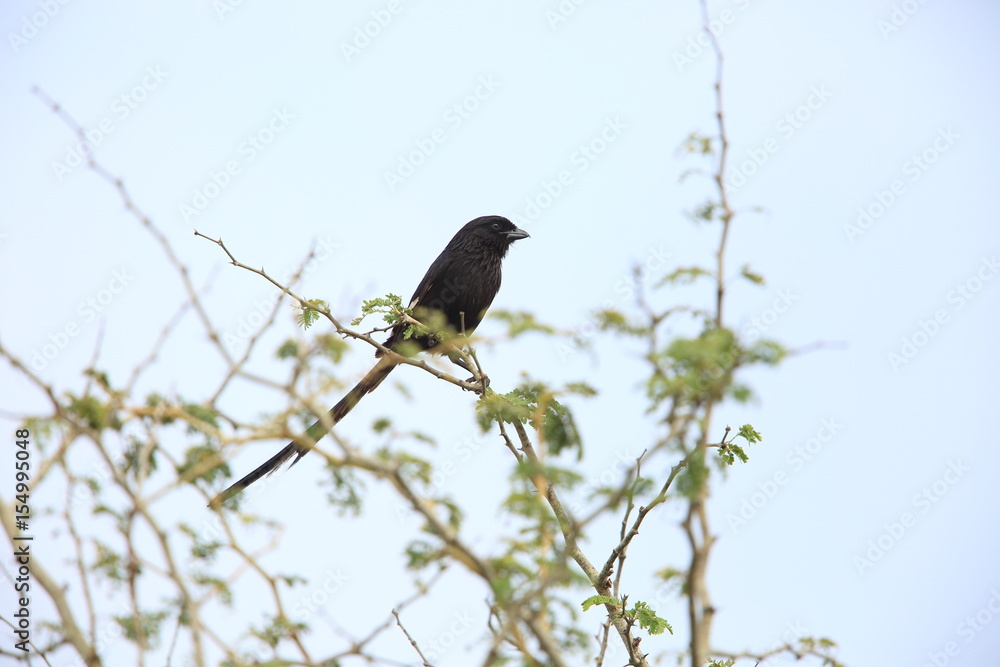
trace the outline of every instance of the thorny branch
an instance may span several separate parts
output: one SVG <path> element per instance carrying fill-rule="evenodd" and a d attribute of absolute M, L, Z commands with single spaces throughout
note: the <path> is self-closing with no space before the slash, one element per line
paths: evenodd
<path fill-rule="evenodd" d="M 649 666 L 634 620 L 623 614 L 630 596 L 623 591 L 622 576 L 629 548 L 638 548 L 640 529 L 651 510 L 677 497 L 689 505 L 682 527 L 692 552 L 684 581 L 691 633 L 688 652 L 693 667 L 709 662 L 714 611 L 705 580 L 713 540 L 707 514 L 707 482 L 682 496 L 674 488 L 680 476 L 692 467 L 706 464 L 717 397 L 669 402 L 662 418 L 664 433 L 635 460 L 614 490 L 574 517 L 560 497 L 565 492 L 546 475 L 544 430 L 537 419 L 528 420 L 539 435 L 534 443 L 522 421 L 497 421 L 499 436 L 519 465 L 530 468 L 529 480 L 555 523 L 541 532 L 538 560 L 542 571 L 521 588 L 497 594 L 506 585 L 504 560 L 470 543 L 447 511 L 446 499 L 430 494 L 405 453 L 369 454 L 333 433 L 331 448 L 316 449 L 334 470 L 361 471 L 384 483 L 424 521 L 423 532 L 432 537 L 438 571 L 361 638 L 336 629 L 344 648 L 317 659 L 305 640 L 307 626 L 289 621 L 286 600 L 293 579 L 267 568 L 263 557 L 278 548 L 283 530 L 247 513 L 213 515 L 209 528 L 170 523 L 159 514 L 163 503 L 192 488 L 205 499 L 226 447 L 275 437 L 300 438 L 289 426 L 250 426 L 218 407 L 236 377 L 283 392 L 295 407 L 305 406 L 322 420 L 328 413 L 296 389 L 299 378 L 308 374 L 307 354 L 300 357 L 290 381 L 283 383 L 253 373 L 246 368 L 264 334 L 277 324 L 277 308 L 249 338 L 241 355 L 227 349 L 202 300 L 207 289 L 197 289 L 167 237 L 134 201 L 123 182 L 88 154 L 87 167 L 116 190 L 126 210 L 149 232 L 178 275 L 185 297 L 123 387 L 97 378 L 100 344 L 91 363 L 83 399 L 103 393 L 105 411 L 95 416 L 58 392 L 0 344 L 0 355 L 44 395 L 51 407 L 54 447 L 46 452 L 32 486 L 61 475 L 66 488 L 63 508 L 53 514 L 69 524 L 82 600 L 67 594 L 67 584 L 48 572 L 43 558 L 34 562 L 34 576 L 54 606 L 59 628 L 52 645 L 38 652 L 48 665 L 46 653 L 66 644 L 90 667 L 104 664 L 99 654 L 102 625 L 113 623 L 94 600 L 101 578 L 120 577 L 128 592 L 129 614 L 118 622 L 132 634 L 138 664 L 155 661 L 152 609 L 167 609 L 176 621 L 167 657 L 184 645 L 194 665 L 207 665 L 220 653 L 236 665 L 270 660 L 295 665 L 331 664 L 349 657 L 371 664 L 403 664 L 377 655 L 372 645 L 396 622 L 425 667 L 431 665 L 416 638 L 404 627 L 398 612 L 430 594 L 450 563 L 458 563 L 489 591 L 491 641 L 483 665 L 518 655 L 525 664 L 569 665 L 567 642 L 547 605 L 554 595 L 549 586 L 566 578 L 541 556 L 551 554 L 578 567 L 596 593 L 619 601 L 605 604 L 607 619 L 596 636 L 598 666 L 607 660 L 612 627 L 633 667 Z M 133 393 L 145 371 L 156 365 L 172 331 L 192 311 L 224 364 L 224 377 L 209 398 L 197 404 L 210 410 L 209 415 L 180 400 L 134 401 Z M 321 315 L 339 336 L 366 343 L 403 365 L 414 366 L 461 389 L 486 394 L 486 376 L 473 350 L 454 349 L 473 370 L 473 381 L 463 381 L 425 362 L 396 354 L 366 333 L 344 326 L 328 309 L 293 292 L 311 255 L 285 285 L 264 271 L 240 262 L 221 240 L 194 232 L 219 247 L 232 265 L 262 277 L 300 307 Z M 229 603 L 230 590 L 250 576 L 265 588 L 271 626 L 257 636 L 271 633 L 275 640 L 252 655 L 212 628 L 210 607 Z M 718 155 L 711 177 L 718 191 L 717 218 L 722 223 L 713 276 L 715 290 L 714 327 L 722 329 L 725 292 L 725 253 L 733 217 L 724 182 L 728 149 L 722 105 L 722 51 L 710 29 L 707 2 L 700 0 L 703 21 L 717 59 L 715 88 Z M 647 358 L 654 374 L 667 375 L 672 371 L 661 351 L 661 324 L 684 307 L 658 312 L 639 289 L 638 305 L 646 320 Z M 175 422 L 213 445 L 196 460 L 175 454 L 164 431 Z M 624 504 L 617 544 L 592 547 L 582 531 Z M 235 565 L 222 575 L 197 558 L 184 557 L 175 535 L 190 535 L 191 548 L 226 554 Z M 71 469 L 65 458 L 84 447 L 102 467 L 100 483 Z M 117 530 L 114 544 L 99 542 L 82 520 L 87 513 L 101 521 L 110 517 Z M 680 451 L 680 456 L 656 485 L 643 487 L 643 471 Z M 82 139 L 86 130 L 42 90 L 33 92 Z M 270 536 L 254 549 L 244 546 L 246 533 L 237 521 L 264 526 Z M 818 647 L 787 645 L 778 650 L 795 656 L 820 655 Z M 168 604 L 148 593 L 153 578 L 172 592 Z M 13 537 L 9 507 L 0 499 L 4 532 Z M 157 474 L 155 456 L 168 460 L 176 476 Z M 765 658 L 775 654 L 727 653 L 715 651 L 716 656 Z M 606 556 L 593 561 L 584 550 L 607 548 Z M 640 487 L 656 493 L 637 506 Z M 106 501 L 104 483 L 114 490 L 114 501 Z"/>
<path fill-rule="evenodd" d="M 85 627 L 78 626 L 78 611 L 64 584 L 48 573 L 42 556 L 33 561 L 33 574 L 59 614 L 59 634 L 90 667 L 103 664 L 100 654 L 102 627 L 115 622 L 96 609 L 90 593 L 95 572 L 92 560 L 95 546 L 109 558 L 105 567 L 111 577 L 120 563 L 130 602 L 125 622 L 140 664 L 146 661 L 153 646 L 148 613 L 155 600 L 143 592 L 155 586 L 141 584 L 153 576 L 165 581 L 174 590 L 176 610 L 185 620 L 177 624 L 168 649 L 172 656 L 182 636 L 194 665 L 207 664 L 206 640 L 238 665 L 245 655 L 201 620 L 207 605 L 216 604 L 234 584 L 251 572 L 264 582 L 274 609 L 273 615 L 297 655 L 282 659 L 290 664 L 319 665 L 301 639 L 301 630 L 288 622 L 285 608 L 286 576 L 272 573 L 260 559 L 279 545 L 278 532 L 262 549 L 251 551 L 241 546 L 242 534 L 235 531 L 225 515 L 207 532 L 167 526 L 156 507 L 222 463 L 217 454 L 202 457 L 165 486 L 149 488 L 148 481 L 160 478 L 151 464 L 154 454 L 167 457 L 179 471 L 184 463 L 166 448 L 156 427 L 180 419 L 193 433 L 202 433 L 219 443 L 244 442 L 275 435 L 269 428 L 238 439 L 210 421 L 171 400 L 154 405 L 132 404 L 131 395 L 144 371 L 156 364 L 166 341 L 188 311 L 195 312 L 226 367 L 226 375 L 211 399 L 204 403 L 234 428 L 247 428 L 221 412 L 215 404 L 236 376 L 297 395 L 293 387 L 249 374 L 244 367 L 257 340 L 276 322 L 273 314 L 248 342 L 243 355 L 234 358 L 226 348 L 187 272 L 167 237 L 136 204 L 122 180 L 109 173 L 91 154 L 87 159 L 88 168 L 116 189 L 127 209 L 153 237 L 174 266 L 187 296 L 123 387 L 114 388 L 108 378 L 86 384 L 84 397 L 104 392 L 109 400 L 101 414 L 86 414 L 30 370 L 18 357 L 0 345 L 0 355 L 49 399 L 58 446 L 42 460 L 32 483 L 36 487 L 60 471 L 67 481 L 66 505 L 60 514 L 73 528 L 71 536 L 79 562 L 76 575 L 82 586 Z M 438 503 L 416 489 L 402 462 L 363 454 L 338 438 L 341 455 L 322 454 L 338 466 L 365 470 L 386 481 L 426 520 L 429 532 L 441 541 L 443 556 L 464 565 L 490 585 L 495 581 L 492 565 L 461 539 L 455 528 L 439 514 Z M 195 583 L 197 563 L 179 557 L 177 540 L 168 540 L 167 533 L 189 532 L 196 540 L 221 547 L 238 558 L 238 566 L 220 580 Z M 420 361 L 398 356 L 366 334 L 347 329 L 326 309 L 313 306 L 265 273 L 235 261 L 220 240 L 214 240 L 237 266 L 259 274 L 303 306 L 320 312 L 341 335 L 368 343 L 404 364 L 414 366 L 466 390 L 482 391 L 482 384 L 465 382 Z M 504 609 L 503 631 L 514 636 L 520 623 L 535 637 L 536 648 L 517 642 L 525 656 L 542 651 L 530 661 L 562 665 L 561 648 L 534 614 L 510 615 Z M 97 506 L 96 489 L 88 489 L 82 502 L 80 493 L 89 483 L 64 463 L 67 455 L 89 445 L 103 466 L 102 476 L 120 493 L 114 504 Z M 97 507 L 119 518 L 118 544 L 99 544 L 78 516 Z M 384 664 L 397 664 L 370 653 L 369 645 L 390 626 L 384 622 L 363 638 L 348 640 L 348 647 L 324 660 L 324 664 L 350 656 Z M 131 464 L 121 462 L 115 433 L 125 433 L 131 424 L 145 437 Z M 84 131 L 81 125 L 39 89 L 35 92 L 79 137 Z M 6 535 L 15 535 L 10 508 L 0 499 Z M 482 378 L 478 359 L 463 350 L 456 350 Z M 153 536 L 154 551 L 137 537 L 140 530 Z M 419 591 L 421 596 L 428 594 L 437 576 Z M 100 344 L 90 368 L 98 366 Z M 117 547 L 123 551 L 120 562 L 114 552 Z M 40 658 L 48 662 L 43 648 Z"/>

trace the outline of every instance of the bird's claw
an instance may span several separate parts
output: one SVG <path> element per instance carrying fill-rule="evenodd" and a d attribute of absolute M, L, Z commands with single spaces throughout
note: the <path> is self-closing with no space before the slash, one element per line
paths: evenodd
<path fill-rule="evenodd" d="M 490 380 L 488 376 L 482 373 L 480 381 L 481 386 L 477 393 L 485 393 L 486 389 L 490 386 Z M 476 378 L 473 376 L 466 380 L 467 383 L 472 383 L 476 381 Z"/>

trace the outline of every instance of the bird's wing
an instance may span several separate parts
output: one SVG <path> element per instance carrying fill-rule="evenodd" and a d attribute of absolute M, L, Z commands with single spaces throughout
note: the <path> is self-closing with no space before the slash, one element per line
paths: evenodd
<path fill-rule="evenodd" d="M 408 306 L 411 310 L 420 305 L 427 295 L 434 287 L 436 281 L 445 273 L 451 262 L 451 254 L 446 248 L 435 260 L 428 269 L 415 290 Z"/>
<path fill-rule="evenodd" d="M 436 283 L 447 271 L 452 261 L 451 253 L 446 248 L 435 260 L 428 269 L 415 290 L 407 307 L 412 311 L 426 301 L 434 301 L 433 292 L 437 290 Z M 383 344 L 389 348 L 394 349 L 397 344 L 401 342 L 404 328 L 401 322 L 393 328 L 389 338 Z M 383 353 L 379 350 L 375 352 L 375 357 L 382 357 Z"/>

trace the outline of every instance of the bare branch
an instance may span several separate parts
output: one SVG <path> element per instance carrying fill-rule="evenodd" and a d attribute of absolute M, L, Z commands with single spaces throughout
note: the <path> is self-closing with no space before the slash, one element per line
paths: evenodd
<path fill-rule="evenodd" d="M 433 667 L 433 666 L 424 655 L 417 643 L 403 625 L 399 617 L 397 610 L 393 609 L 391 613 L 395 619 L 398 626 L 402 631 L 420 658 L 424 667 Z"/>

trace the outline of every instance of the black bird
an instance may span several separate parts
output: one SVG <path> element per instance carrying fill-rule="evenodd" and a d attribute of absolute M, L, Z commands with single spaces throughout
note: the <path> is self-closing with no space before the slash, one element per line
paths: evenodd
<path fill-rule="evenodd" d="M 460 229 L 429 268 L 413 294 L 409 306 L 417 320 L 428 326 L 430 332 L 403 339 L 406 323 L 397 324 L 384 344 L 389 349 L 408 356 L 424 350 L 434 353 L 446 352 L 452 361 L 471 371 L 451 347 L 439 344 L 442 336 L 471 334 L 482 320 L 501 286 L 501 262 L 513 242 L 530 236 L 506 218 L 499 216 L 485 216 L 474 219 Z M 307 430 L 303 439 L 312 443 L 308 446 L 292 442 L 267 461 L 210 501 L 210 507 L 217 507 L 262 477 L 271 473 L 293 457 L 296 464 L 328 431 L 328 427 L 336 424 L 367 394 L 373 391 L 399 363 L 377 350 L 378 362 L 354 388 L 330 410 L 328 424 L 319 419 Z"/>

